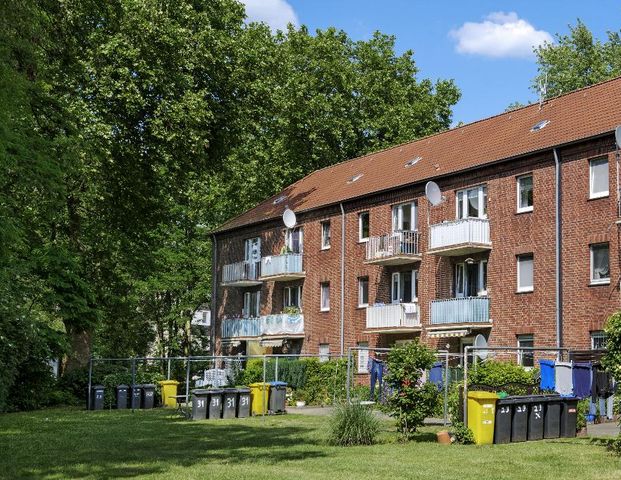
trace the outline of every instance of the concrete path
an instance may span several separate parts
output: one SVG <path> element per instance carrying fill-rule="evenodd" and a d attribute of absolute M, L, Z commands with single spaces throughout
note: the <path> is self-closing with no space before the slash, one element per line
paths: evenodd
<path fill-rule="evenodd" d="M 591 437 L 614 437 L 620 434 L 620 430 L 619 426 L 617 422 L 605 422 L 607 423 L 593 424 L 587 424 L 587 435 Z"/>

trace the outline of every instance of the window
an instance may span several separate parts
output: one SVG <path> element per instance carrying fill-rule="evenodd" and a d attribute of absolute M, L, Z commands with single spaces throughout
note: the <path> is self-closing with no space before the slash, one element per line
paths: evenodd
<path fill-rule="evenodd" d="M 244 292 L 244 302 L 242 314 L 242 317 L 246 318 L 253 317 L 260 317 L 260 290 L 255 292 Z"/>
<path fill-rule="evenodd" d="M 369 281 L 368 277 L 359 277 L 358 280 L 358 307 L 364 307 L 368 306 L 368 287 Z"/>
<path fill-rule="evenodd" d="M 391 303 L 395 304 L 402 303 L 408 303 L 417 302 L 418 278 L 417 270 L 411 270 L 413 271 L 395 272 L 392 274 L 391 295 Z"/>
<path fill-rule="evenodd" d="M 534 367 L 534 352 L 526 350 L 518 350 L 518 364 L 524 367 Z M 517 337 L 517 344 L 518 348 L 534 348 L 534 340 L 532 335 L 521 335 Z"/>
<path fill-rule="evenodd" d="M 487 260 L 475 261 L 470 260 L 463 263 L 456 264 L 455 269 L 455 283 L 454 287 L 455 297 L 459 298 L 464 297 L 479 296 L 483 296 L 487 295 Z"/>
<path fill-rule="evenodd" d="M 357 363 L 357 369 L 358 373 L 368 373 L 368 367 L 369 351 L 367 350 L 368 346 L 368 342 L 360 342 L 356 345 L 360 348 L 363 348 L 363 350 L 358 350 Z"/>
<path fill-rule="evenodd" d="M 527 254 L 517 256 L 517 292 L 529 292 L 533 291 L 534 287 L 533 254 Z"/>
<path fill-rule="evenodd" d="M 456 218 L 460 219 L 469 218 L 487 218 L 487 187 L 483 185 L 470 189 L 463 190 L 457 192 L 457 213 Z"/>
<path fill-rule="evenodd" d="M 245 254 L 244 259 L 247 263 L 248 273 L 248 279 L 255 279 L 259 276 L 261 257 L 261 241 L 260 237 L 253 237 L 255 238 L 245 239 Z"/>
<path fill-rule="evenodd" d="M 359 242 L 368 241 L 370 228 L 369 226 L 370 222 L 369 212 L 364 212 L 359 214 Z"/>
<path fill-rule="evenodd" d="M 321 249 L 329 249 L 330 247 L 331 233 L 330 226 L 330 221 L 323 221 L 325 222 L 321 222 Z"/>
<path fill-rule="evenodd" d="M 591 349 L 596 350 L 602 350 L 606 348 L 606 335 L 604 331 L 592 331 L 590 335 L 591 337 Z"/>
<path fill-rule="evenodd" d="M 415 203 L 408 203 L 404 204 L 393 206 L 392 215 L 392 226 L 393 232 L 404 231 L 413 231 L 417 230 L 417 207 Z"/>
<path fill-rule="evenodd" d="M 297 307 L 301 309 L 302 305 L 302 286 L 295 286 L 291 287 L 284 287 L 283 302 L 284 307 Z"/>
<path fill-rule="evenodd" d="M 517 178 L 517 212 L 520 213 L 525 212 L 529 212 L 533 211 L 533 175 L 525 175 Z"/>
<path fill-rule="evenodd" d="M 286 248 L 289 253 L 303 253 L 303 231 L 299 226 L 298 228 L 288 229 L 286 231 L 285 240 Z"/>
<path fill-rule="evenodd" d="M 590 198 L 596 198 L 607 197 L 609 194 L 609 181 L 608 158 L 593 159 L 589 162 L 590 174 Z"/>
<path fill-rule="evenodd" d="M 330 286 L 329 282 L 324 282 L 320 284 L 320 311 L 330 311 Z"/>
<path fill-rule="evenodd" d="M 590 246 L 591 282 L 593 284 L 610 284 L 609 251 L 609 247 L 608 243 L 603 243 L 601 244 L 595 244 Z"/>
<path fill-rule="evenodd" d="M 328 344 L 320 344 L 319 347 L 319 361 L 321 362 L 325 362 L 329 361 L 330 357 L 330 345 Z"/>

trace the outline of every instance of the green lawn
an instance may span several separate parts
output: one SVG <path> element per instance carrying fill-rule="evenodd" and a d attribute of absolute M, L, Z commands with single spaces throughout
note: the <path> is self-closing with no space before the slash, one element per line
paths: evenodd
<path fill-rule="evenodd" d="M 416 441 L 405 444 L 396 443 L 390 422 L 386 422 L 381 444 L 369 447 L 338 448 L 325 445 L 327 418 L 295 415 L 222 421 L 188 422 L 162 410 L 130 412 L 90 412 L 58 409 L 26 413 L 0 415 L 0 478 L 86 479 L 90 478 L 217 479 L 372 479 L 527 479 L 577 479 L 618 480 L 621 476 L 621 460 L 608 454 L 605 449 L 584 439 L 535 442 L 497 446 L 443 446 L 435 443 L 434 429 L 424 429 Z"/>

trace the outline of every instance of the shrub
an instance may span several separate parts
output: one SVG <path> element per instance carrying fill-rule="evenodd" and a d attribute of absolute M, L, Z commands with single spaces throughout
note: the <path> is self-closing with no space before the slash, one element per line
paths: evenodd
<path fill-rule="evenodd" d="M 474 436 L 472 430 L 464 425 L 462 422 L 453 422 L 451 430 L 451 436 L 454 442 L 460 444 L 474 444 Z"/>
<path fill-rule="evenodd" d="M 376 438 L 380 428 L 380 423 L 378 419 L 370 408 L 359 403 L 343 403 L 336 406 L 335 410 L 330 419 L 330 428 L 329 443 L 333 445 L 342 446 L 365 445 L 371 445 L 376 442 Z"/>
<path fill-rule="evenodd" d="M 587 423 L 586 422 L 586 415 L 589 414 L 590 408 L 590 403 L 589 399 L 583 399 L 578 402 L 577 411 L 577 417 L 576 426 L 577 430 L 579 430 L 586 427 Z"/>
<path fill-rule="evenodd" d="M 616 378 L 621 378 L 621 312 L 617 312 L 608 318 L 605 326 L 606 340 L 606 352 L 602 359 L 603 364 L 610 373 Z"/>
<path fill-rule="evenodd" d="M 621 456 L 621 434 L 619 434 L 616 438 L 609 441 L 608 446 L 608 450 L 612 452 L 614 454 L 618 456 Z"/>
<path fill-rule="evenodd" d="M 526 370 L 521 366 L 514 363 L 489 360 L 473 367 L 468 376 L 468 384 L 481 384 L 488 385 L 492 387 L 499 387 L 508 383 L 534 384 L 538 375 L 538 370 L 534 369 L 530 370 Z M 506 392 L 512 395 L 526 394 L 526 392 L 519 389 L 519 387 L 511 391 Z"/>

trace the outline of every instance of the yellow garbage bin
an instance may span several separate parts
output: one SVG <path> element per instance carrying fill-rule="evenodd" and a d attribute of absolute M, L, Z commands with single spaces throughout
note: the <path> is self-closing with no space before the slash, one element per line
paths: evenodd
<path fill-rule="evenodd" d="M 269 390 L 270 386 L 269 383 L 257 382 L 249 385 L 251 392 L 251 405 L 252 415 L 260 415 L 268 413 Z"/>
<path fill-rule="evenodd" d="M 174 408 L 177 406 L 177 402 L 176 398 L 174 398 L 177 394 L 177 388 L 180 382 L 173 380 L 165 380 L 159 382 L 161 387 L 162 399 L 162 403 L 164 407 L 170 407 Z"/>
<path fill-rule="evenodd" d="M 468 408 L 468 426 L 473 432 L 475 443 L 479 445 L 493 443 L 494 435 L 495 405 L 498 398 L 497 394 L 484 391 L 473 391 L 468 393 L 467 410 Z"/>

